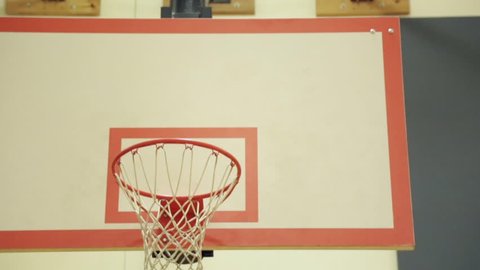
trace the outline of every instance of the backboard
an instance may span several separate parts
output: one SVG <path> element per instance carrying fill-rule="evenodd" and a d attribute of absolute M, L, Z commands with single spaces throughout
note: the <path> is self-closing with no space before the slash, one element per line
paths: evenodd
<path fill-rule="evenodd" d="M 205 249 L 316 248 L 385 248 L 408 249 L 414 245 L 404 107 L 399 27 L 399 19 L 215 20 L 125 20 L 0 18 L 0 102 L 1 146 L 0 168 L 3 178 L 0 194 L 0 250 L 88 249 L 122 249 L 141 248 L 142 240 L 135 215 L 121 195 L 108 165 L 119 151 L 138 142 L 161 138 L 185 138 L 213 144 L 225 149 L 237 157 L 244 171 L 236 189 L 216 214 L 207 231 Z"/>

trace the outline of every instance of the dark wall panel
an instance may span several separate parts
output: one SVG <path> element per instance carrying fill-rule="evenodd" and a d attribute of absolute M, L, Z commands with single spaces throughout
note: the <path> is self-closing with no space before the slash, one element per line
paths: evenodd
<path fill-rule="evenodd" d="M 443 270 L 480 269 L 480 18 L 443 18 L 441 19 L 405 19 L 401 20 L 407 120 L 414 214 L 417 247 L 414 252 L 399 252 L 399 270 L 422 269 Z"/>

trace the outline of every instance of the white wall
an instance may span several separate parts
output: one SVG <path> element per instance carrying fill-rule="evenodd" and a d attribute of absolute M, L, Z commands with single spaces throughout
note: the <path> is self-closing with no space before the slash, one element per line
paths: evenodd
<path fill-rule="evenodd" d="M 410 17 L 439 17 L 462 16 L 476 16 L 480 15 L 480 0 L 439 0 L 435 1 L 429 0 L 410 0 L 411 10 Z M 315 12 L 316 0 L 255 0 L 256 15 L 247 17 L 266 18 L 311 18 L 316 17 Z M 101 16 L 112 18 L 123 17 L 134 18 L 158 18 L 160 15 L 160 8 L 162 0 L 102 0 L 102 7 Z M 228 18 L 232 16 L 222 16 Z"/>
<path fill-rule="evenodd" d="M 232 270 L 261 269 L 320 269 L 341 270 L 345 269 L 366 270 L 397 270 L 396 251 L 355 251 L 337 250 L 333 251 L 317 250 L 284 250 L 274 251 L 262 250 L 260 251 L 215 251 L 215 258 L 208 258 L 204 260 L 205 270 L 228 269 Z M 0 269 L 11 270 L 35 269 L 42 270 L 52 269 L 61 270 L 93 269 L 118 270 L 142 269 L 143 251 L 110 251 L 108 252 L 47 252 L 25 253 L 0 253 Z M 411 0 L 411 17 L 480 16 L 480 0 Z M 315 18 L 315 0 L 256 0 L 256 18 Z M 102 8 L 101 17 L 110 18 L 158 18 L 161 4 L 161 0 L 102 0 Z M 4 15 L 4 1 L 0 1 L 0 15 Z"/>
<path fill-rule="evenodd" d="M 411 10 L 410 17 L 441 17 L 464 16 L 480 16 L 480 0 L 410 0 Z M 315 17 L 315 0 L 256 0 L 256 15 L 248 17 L 267 18 L 311 18 Z M 102 5 L 101 10 L 101 17 L 110 18 L 158 18 L 160 13 L 160 7 L 163 0 L 101 0 Z M 4 6 L 5 0 L 0 0 L 0 15 L 5 15 Z"/>

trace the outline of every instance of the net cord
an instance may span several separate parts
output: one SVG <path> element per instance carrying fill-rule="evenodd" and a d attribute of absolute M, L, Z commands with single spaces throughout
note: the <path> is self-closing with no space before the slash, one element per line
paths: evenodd
<path fill-rule="evenodd" d="M 218 169 L 220 153 L 213 149 L 204 162 L 200 175 L 196 181 L 193 178 L 193 172 L 195 157 L 194 145 L 185 144 L 181 154 L 181 160 L 178 175 L 173 181 L 169 164 L 169 157 L 164 144 L 156 144 L 154 156 L 154 175 L 152 185 L 150 181 L 142 151 L 148 151 L 147 147 L 136 149 L 124 154 L 123 158 L 118 161 L 118 172 L 114 173 L 116 180 L 138 218 L 144 242 L 145 257 L 144 266 L 145 270 L 151 270 L 156 269 L 199 270 L 203 268 L 201 261 L 201 250 L 206 232 L 206 228 L 213 214 L 233 190 L 238 180 L 238 175 L 234 175 L 235 167 L 238 173 L 240 168 L 236 168 L 236 164 L 232 161 L 219 173 Z M 163 164 L 171 196 L 160 195 L 158 191 L 158 183 L 163 180 L 160 176 L 161 170 Z M 207 178 L 210 182 L 210 197 L 206 196 L 199 200 L 195 196 L 202 184 Z M 187 174 L 188 187 L 186 195 L 179 196 L 179 190 L 184 174 Z M 124 158 L 129 155 L 132 171 L 130 172 L 123 162 Z M 207 177 L 207 169 L 213 165 L 211 175 Z M 148 207 L 146 197 L 152 199 Z M 142 186 L 147 188 L 148 193 L 141 190 Z"/>

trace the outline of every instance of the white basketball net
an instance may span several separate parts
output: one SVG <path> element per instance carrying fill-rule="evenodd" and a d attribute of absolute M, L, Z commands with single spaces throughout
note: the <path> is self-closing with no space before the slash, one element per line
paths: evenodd
<path fill-rule="evenodd" d="M 113 170 L 118 184 L 136 213 L 140 223 L 144 243 L 145 255 L 144 270 L 163 269 L 180 269 L 185 270 L 202 269 L 202 256 L 201 252 L 207 224 L 220 205 L 230 194 L 239 180 L 240 168 L 237 161 L 228 157 L 223 153 L 202 144 L 198 145 L 191 141 L 168 143 L 159 140 L 133 149 L 123 154 L 113 166 Z"/>

